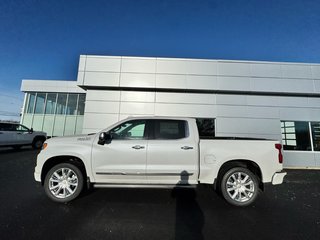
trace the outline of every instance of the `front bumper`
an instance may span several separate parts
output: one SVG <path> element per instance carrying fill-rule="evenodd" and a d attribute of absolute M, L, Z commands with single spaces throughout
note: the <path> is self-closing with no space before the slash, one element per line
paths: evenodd
<path fill-rule="evenodd" d="M 41 174 L 35 171 L 34 174 L 34 178 L 36 181 L 41 182 Z"/>
<path fill-rule="evenodd" d="M 285 176 L 287 173 L 285 172 L 278 172 L 274 174 L 272 178 L 272 185 L 276 185 L 284 183 L 283 182 L 283 180 Z"/>

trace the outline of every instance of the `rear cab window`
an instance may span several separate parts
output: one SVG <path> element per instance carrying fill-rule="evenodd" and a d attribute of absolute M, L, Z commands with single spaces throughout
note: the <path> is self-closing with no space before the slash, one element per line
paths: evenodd
<path fill-rule="evenodd" d="M 215 119 L 213 118 L 197 118 L 196 120 L 197 128 L 198 126 L 199 138 L 202 139 L 213 139 L 215 136 Z"/>

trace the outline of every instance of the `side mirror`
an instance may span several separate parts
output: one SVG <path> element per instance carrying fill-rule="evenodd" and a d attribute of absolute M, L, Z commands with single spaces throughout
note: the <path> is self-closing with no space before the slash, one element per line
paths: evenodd
<path fill-rule="evenodd" d="M 34 132 L 33 128 L 31 128 L 29 132 L 32 133 Z"/>
<path fill-rule="evenodd" d="M 99 136 L 99 139 L 98 144 L 101 145 L 107 144 L 111 143 L 112 137 L 112 135 L 108 133 L 105 132 L 101 132 Z"/>

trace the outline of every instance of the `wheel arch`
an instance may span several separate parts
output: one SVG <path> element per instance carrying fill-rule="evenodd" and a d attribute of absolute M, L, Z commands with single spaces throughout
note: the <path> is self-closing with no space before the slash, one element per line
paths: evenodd
<path fill-rule="evenodd" d="M 258 177 L 259 183 L 259 188 L 262 190 L 264 190 L 263 179 L 263 175 L 261 169 L 261 167 L 254 161 L 246 159 L 234 159 L 226 162 L 221 165 L 218 172 L 217 177 L 215 180 L 214 184 L 216 189 L 219 188 L 221 181 L 222 178 L 225 173 L 232 168 L 237 167 L 243 167 L 248 169 L 254 174 Z"/>
<path fill-rule="evenodd" d="M 84 181 L 88 177 L 84 162 L 78 157 L 70 155 L 63 155 L 59 156 L 55 156 L 48 159 L 47 159 L 42 168 L 41 173 L 41 183 L 43 186 L 45 178 L 50 169 L 56 165 L 62 163 L 69 163 L 74 165 L 78 167 L 82 173 L 83 175 Z"/>

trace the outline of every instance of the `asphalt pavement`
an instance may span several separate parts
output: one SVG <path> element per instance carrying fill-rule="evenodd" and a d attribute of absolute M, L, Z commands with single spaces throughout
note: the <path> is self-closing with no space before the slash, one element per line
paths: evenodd
<path fill-rule="evenodd" d="M 285 183 L 260 194 L 255 204 L 245 208 L 237 208 L 228 204 L 208 186 L 200 186 L 195 189 L 176 189 L 172 190 L 154 189 L 94 189 L 84 194 L 79 198 L 68 204 L 60 204 L 53 202 L 47 198 L 41 185 L 33 180 L 33 173 L 37 152 L 29 148 L 24 148 L 19 151 L 8 149 L 0 149 L 0 239 L 137 239 L 141 240 L 172 239 L 238 239 L 320 239 L 320 170 L 288 170 L 288 175 L 285 179 Z"/>

